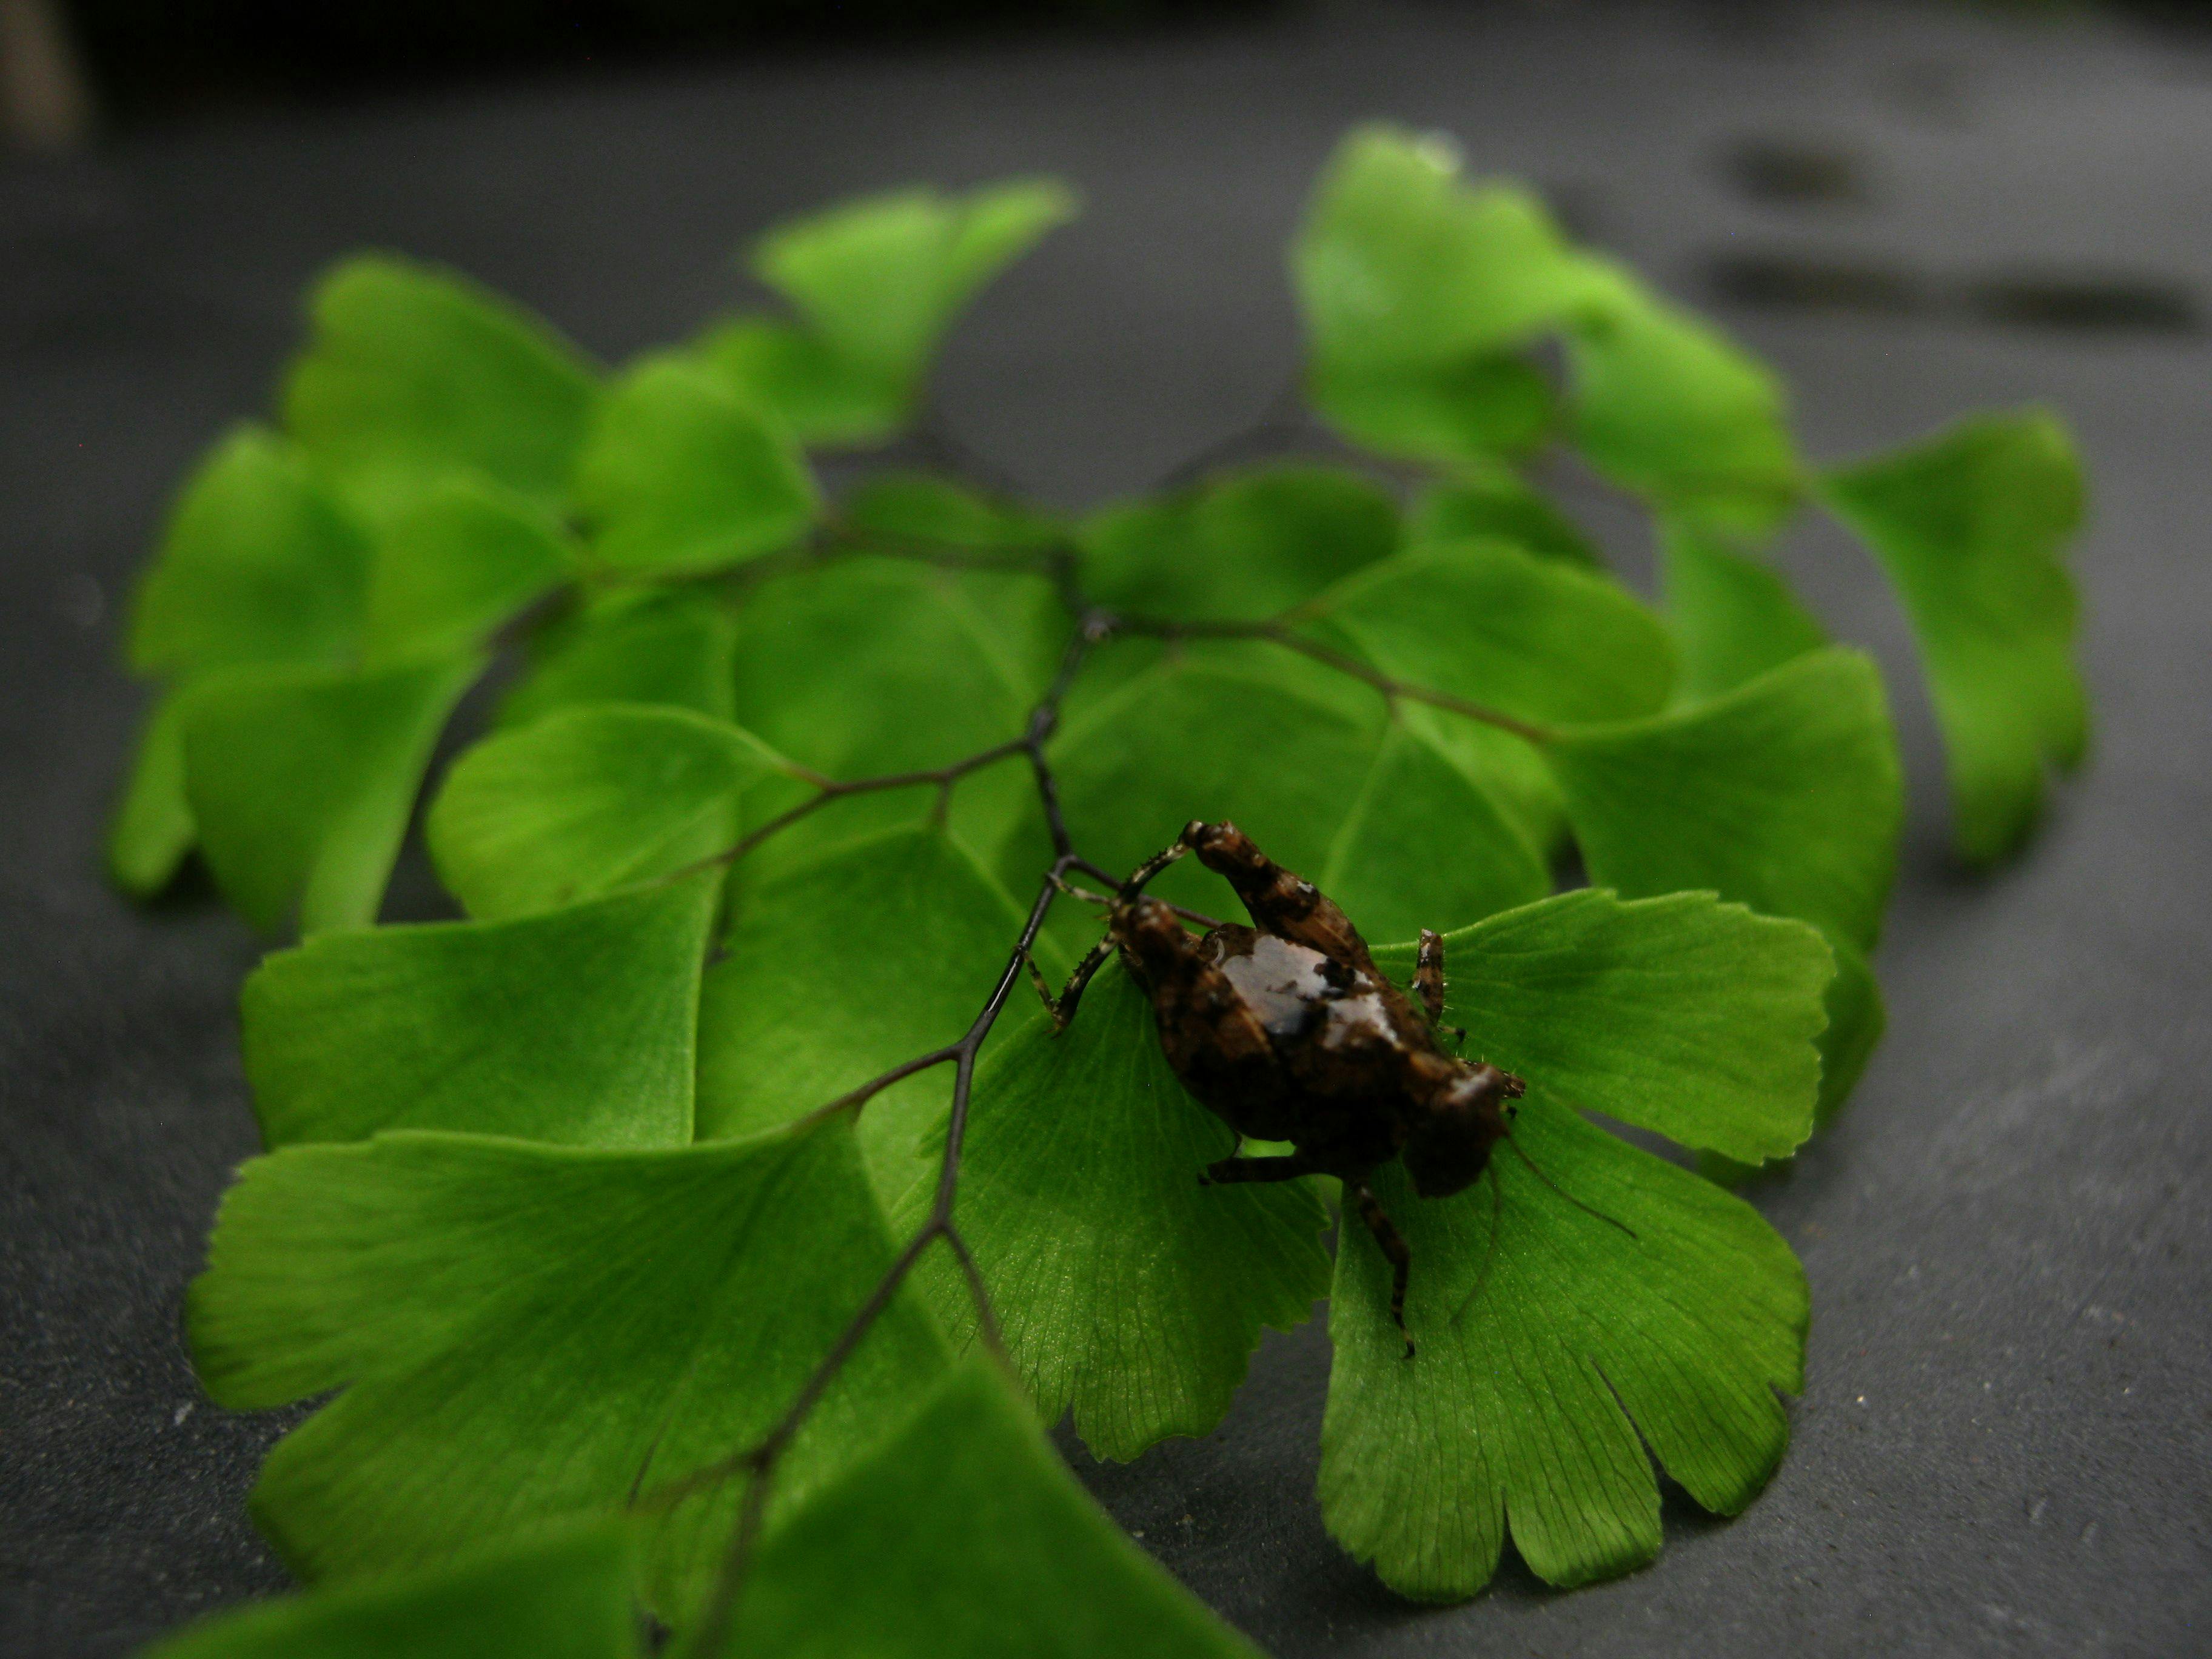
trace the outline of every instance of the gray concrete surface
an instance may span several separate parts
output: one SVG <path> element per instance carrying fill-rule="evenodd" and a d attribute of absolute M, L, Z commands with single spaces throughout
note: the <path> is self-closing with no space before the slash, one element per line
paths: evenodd
<path fill-rule="evenodd" d="M 100 885 L 94 849 L 142 694 L 115 671 L 118 605 L 179 470 L 224 422 L 263 410 L 307 279 L 333 255 L 370 243 L 451 261 L 536 305 L 611 358 L 683 332 L 729 292 L 728 249 L 784 210 L 886 183 L 1049 169 L 1083 185 L 1090 215 L 1008 279 L 955 343 L 943 384 L 951 421 L 1050 498 L 1073 503 L 1133 486 L 1259 410 L 1295 361 L 1279 252 L 1314 168 L 1347 123 L 1381 114 L 1457 131 L 1477 163 L 1558 190 L 1581 226 L 1692 302 L 1711 303 L 1714 263 L 1752 256 L 1877 265 L 1941 301 L 1902 312 L 1719 308 L 1796 386 L 1808 447 L 1824 458 L 1886 445 L 1979 404 L 2048 400 L 2076 423 L 2095 482 L 2095 522 L 2081 554 L 2100 737 L 2095 763 L 2022 864 L 1977 883 L 1944 864 L 1932 731 L 1897 617 L 1867 563 L 1835 533 L 1809 532 L 1790 555 L 1818 610 L 1891 665 L 1916 795 L 1884 972 L 1893 1026 L 1850 1114 L 1759 1202 L 1805 1256 L 1815 1297 L 1810 1382 L 1774 1486 L 1741 1521 L 1717 1526 L 1675 1504 L 1659 1562 L 1626 1580 L 1560 1596 L 1511 1568 L 1485 1599 L 1442 1610 L 1396 1601 L 1326 1540 L 1311 1495 L 1328 1345 L 1318 1324 L 1268 1343 L 1222 1431 L 1085 1477 L 1173 1571 L 1277 1654 L 2177 1654 L 2212 1650 L 2212 1143 L 2204 1082 L 2212 1062 L 2212 349 L 2193 331 L 2007 325 L 1954 297 L 2021 273 L 2161 283 L 2203 307 L 2212 277 L 2212 46 L 2094 21 L 2027 26 L 1940 9 L 1333 8 L 1238 29 L 704 66 L 251 114 L 132 136 L 78 161 L 0 160 L 0 1648 L 28 1655 L 114 1655 L 191 1613 L 281 1583 L 240 1504 L 276 1419 L 232 1418 L 200 1401 L 174 1334 L 180 1296 L 227 1174 L 254 1146 L 235 1050 L 234 990 L 258 945 L 204 898 L 136 912 Z M 1840 161 L 1859 199 L 1771 200 L 1774 146 Z M 1643 559 L 1630 519 L 1601 513 L 1632 569 Z"/>

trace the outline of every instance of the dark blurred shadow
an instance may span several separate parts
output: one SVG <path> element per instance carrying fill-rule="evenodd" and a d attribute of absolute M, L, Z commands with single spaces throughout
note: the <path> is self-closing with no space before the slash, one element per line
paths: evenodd
<path fill-rule="evenodd" d="M 1283 0 L 585 0 L 581 4 L 531 0 L 384 0 L 372 5 L 276 5 L 267 0 L 66 0 L 69 20 L 103 105 L 122 121 L 231 102 L 295 100 L 332 90 L 447 82 L 514 69 L 661 59 L 757 48 L 908 46 L 982 34 L 1146 29 L 1284 10 Z"/>

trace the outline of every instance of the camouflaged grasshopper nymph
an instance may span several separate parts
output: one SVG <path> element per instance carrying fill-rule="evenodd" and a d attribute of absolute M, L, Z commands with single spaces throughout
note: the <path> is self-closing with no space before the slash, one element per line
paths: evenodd
<path fill-rule="evenodd" d="M 1289 1156 L 1223 1158 L 1201 1172 L 1201 1182 L 1276 1182 L 1320 1173 L 1337 1176 L 1394 1270 L 1390 1311 L 1402 1334 L 1411 1253 L 1368 1184 L 1375 1169 L 1401 1158 L 1418 1194 L 1431 1199 L 1462 1192 L 1481 1176 L 1497 1145 L 1508 1137 L 1524 1082 L 1495 1066 L 1448 1054 L 1440 1040 L 1444 987 L 1443 939 L 1423 931 L 1413 988 L 1420 1008 L 1378 970 L 1357 927 L 1316 886 L 1272 862 L 1234 824 L 1191 822 L 1175 845 L 1139 867 L 1109 903 L 1109 935 L 1079 968 L 1052 1011 L 1064 1025 L 1090 976 L 1116 950 L 1150 996 L 1166 1059 L 1188 1091 L 1244 1138 L 1292 1143 Z M 1223 923 L 1194 937 L 1172 906 L 1142 893 L 1145 884 L 1188 851 L 1231 884 L 1255 925 Z"/>

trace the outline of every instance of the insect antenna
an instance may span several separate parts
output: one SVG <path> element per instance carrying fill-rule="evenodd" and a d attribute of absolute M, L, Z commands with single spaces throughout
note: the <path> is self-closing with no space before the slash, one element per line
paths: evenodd
<path fill-rule="evenodd" d="M 1496 1247 L 1502 1213 L 1502 1184 L 1494 1166 L 1486 1166 L 1486 1172 L 1490 1176 L 1492 1195 L 1491 1226 L 1485 1252 L 1476 1276 L 1475 1283 L 1452 1316 L 1451 1324 L 1455 1326 L 1478 1298 L 1486 1284 Z"/>
<path fill-rule="evenodd" d="M 1557 1195 L 1591 1216 L 1619 1229 L 1633 1240 L 1640 1237 L 1624 1223 L 1565 1192 L 1537 1166 L 1514 1137 L 1508 1135 L 1507 1143 L 1531 1172 Z"/>

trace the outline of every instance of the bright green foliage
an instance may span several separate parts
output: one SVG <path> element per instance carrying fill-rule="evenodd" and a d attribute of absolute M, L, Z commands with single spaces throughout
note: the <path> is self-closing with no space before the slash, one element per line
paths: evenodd
<path fill-rule="evenodd" d="M 2086 697 L 2073 657 L 2079 605 L 2062 556 L 2080 523 L 2083 490 L 2078 459 L 2066 432 L 2048 413 L 2033 412 L 1970 420 L 1928 441 L 1836 473 L 1824 485 L 1828 503 L 1875 550 L 1911 618 L 1948 752 L 1956 846 L 1968 860 L 1987 863 L 2016 850 L 2040 811 L 2046 768 L 2077 765 L 2087 745 Z"/>
<path fill-rule="evenodd" d="M 746 888 L 737 899 L 722 957 L 708 973 L 700 1009 L 698 1133 L 702 1139 L 746 1134 L 787 1121 L 906 1060 L 958 1039 L 992 988 L 1022 921 L 1014 902 L 967 853 L 935 827 L 896 826 L 808 858 L 792 869 Z M 896 1195 L 913 1176 L 923 1117 L 945 1103 L 950 1068 L 927 1073 L 868 1106 L 859 1132 L 879 1188 Z"/>
<path fill-rule="evenodd" d="M 347 260 L 325 276 L 311 302 L 313 337 L 291 373 L 283 400 L 286 427 L 362 508 L 380 519 L 423 488 L 454 471 L 474 472 L 550 508 L 560 504 L 597 395 L 594 369 L 544 323 L 452 273 L 378 254 Z"/>
<path fill-rule="evenodd" d="M 736 659 L 736 718 L 783 755 L 830 778 L 848 778 L 941 767 L 1018 735 L 1060 655 L 1067 625 L 1047 583 L 1032 577 L 945 570 L 908 561 L 865 557 L 763 583 L 740 612 Z M 972 849 L 993 848 L 1032 793 L 1025 770 L 1013 761 L 964 783 L 953 803 L 954 830 Z M 935 792 L 919 787 L 851 800 L 763 851 L 771 863 L 794 848 L 923 817 L 935 805 Z"/>
<path fill-rule="evenodd" d="M 924 472 L 889 471 L 873 475 L 855 488 L 842 504 L 844 524 L 854 531 L 886 540 L 891 546 L 921 553 L 945 548 L 968 548 L 981 551 L 1041 550 L 1060 540 L 1063 532 L 1043 514 L 982 494 L 979 489 Z"/>
<path fill-rule="evenodd" d="M 135 896 L 150 896 L 165 886 L 191 848 L 195 835 L 185 787 L 181 698 L 175 691 L 161 695 L 143 727 L 125 789 L 109 833 L 106 849 L 108 870 L 118 885 Z"/>
<path fill-rule="evenodd" d="M 1680 691 L 1686 701 L 1723 695 L 1779 665 L 1827 644 L 1827 637 L 1771 564 L 1725 535 L 1677 515 L 1661 520 L 1660 536 L 1665 608 L 1681 652 L 1682 678 Z"/>
<path fill-rule="evenodd" d="M 1315 608 L 1395 678 L 1462 697 L 1526 721 L 1544 725 L 1624 718 L 1661 708 L 1674 681 L 1674 653 L 1664 629 L 1645 607 L 1612 581 L 1492 539 L 1416 548 L 1338 586 Z"/>
<path fill-rule="evenodd" d="M 1389 372 L 1322 363 L 1316 366 L 1308 390 L 1315 405 L 1346 436 L 1382 455 L 1456 465 L 1496 453 L 1519 453 L 1536 447 L 1556 422 L 1555 394 L 1540 372 L 1518 357 L 1500 353 L 1416 369 Z"/>
<path fill-rule="evenodd" d="M 1321 884 L 1376 939 L 1410 937 L 1424 926 L 1445 929 L 1540 896 L 1549 884 L 1534 851 L 1481 783 L 1432 744 L 1412 722 L 1393 719 L 1380 698 L 1362 695 L 1346 706 L 1318 700 L 1264 659 L 1227 668 L 1196 662 L 1164 664 L 1143 674 L 1072 724 L 1053 751 L 1066 812 L 1084 825 L 1090 855 L 1115 868 L 1129 868 L 1170 842 L 1191 817 L 1231 818 L 1282 862 Z M 1169 871 L 1156 890 L 1218 914 L 1225 890 L 1192 863 Z"/>
<path fill-rule="evenodd" d="M 1396 1164 L 1378 1172 L 1375 1190 L 1411 1248 L 1413 1266 L 1405 1316 L 1419 1351 L 1410 1361 L 1388 1312 L 1389 1269 L 1364 1228 L 1343 1227 L 1329 1323 L 1336 1353 L 1322 1434 L 1321 1503 L 1332 1534 L 1403 1595 L 1449 1600 L 1478 1591 L 1493 1574 L 1508 1528 L 1522 1558 L 1540 1578 L 1565 1587 L 1615 1575 L 1650 1561 L 1661 1546 L 1660 1494 L 1650 1457 L 1700 1505 L 1717 1514 L 1736 1514 L 1759 1492 L 1783 1454 L 1789 1425 L 1775 1391 L 1800 1389 L 1808 1309 L 1805 1279 L 1788 1247 L 1749 1206 L 1708 1182 L 1613 1138 L 1554 1102 L 1538 1079 L 1484 1181 L 1449 1200 L 1417 1199 Z M 1470 1053 L 1488 1040 L 1471 1025 Z M 1694 1145 L 1694 1121 L 1676 1130 Z"/>
<path fill-rule="evenodd" d="M 1158 1659 L 1256 1659 L 1256 1653 L 1131 1544 L 1081 1490 L 995 1371 L 973 1360 L 958 1367 L 890 1444 L 842 1476 L 766 1544 L 738 1607 L 728 1654 L 792 1659 L 1101 1659 L 1140 1652 Z"/>
<path fill-rule="evenodd" d="M 952 197 L 918 189 L 857 202 L 779 227 L 756 244 L 751 262 L 756 275 L 793 304 L 797 322 L 753 314 L 728 319 L 709 331 L 695 349 L 699 361 L 724 384 L 778 416 L 804 441 L 825 445 L 877 443 L 894 435 L 913 416 L 925 375 L 956 316 L 981 286 L 1076 210 L 1073 193 L 1051 181 L 1013 181 Z"/>
<path fill-rule="evenodd" d="M 649 359 L 626 375 L 608 394 L 578 465 L 574 499 L 590 531 L 590 557 L 600 565 L 627 573 L 682 574 L 735 563 L 790 545 L 806 530 L 819 506 L 813 480 L 794 444 L 776 422 L 696 368 L 671 356 Z"/>
<path fill-rule="evenodd" d="M 343 664 L 360 646 L 368 601 L 369 553 L 361 529 L 307 469 L 292 447 L 266 431 L 247 427 L 219 442 L 180 495 L 158 556 L 143 580 L 131 617 L 131 664 L 142 672 L 188 675 L 250 663 Z M 143 895 L 164 886 L 193 843 L 194 830 L 185 783 L 181 693 L 172 689 L 149 716 L 108 848 L 109 866 L 125 890 Z"/>
<path fill-rule="evenodd" d="M 253 1498 L 255 1516 L 289 1565 L 306 1577 L 355 1578 L 434 1563 L 455 1549 L 563 1516 L 620 1507 L 637 1481 L 652 1489 L 745 1449 L 768 1430 L 889 1261 L 891 1250 L 845 1120 L 754 1139 L 657 1152 L 587 1151 L 471 1135 L 398 1132 L 358 1145 L 295 1146 L 250 1164 L 228 1200 L 188 1308 L 194 1357 L 210 1395 L 231 1407 L 270 1407 L 337 1388 L 344 1391 L 271 1452 Z M 781 1467 L 771 1510 L 780 1512 L 884 1436 L 944 1363 L 940 1340 L 902 1298 L 843 1368 Z M 744 1481 L 732 1475 L 656 1516 L 647 1546 L 649 1603 L 671 1618 L 693 1606 L 721 1557 Z"/>
<path fill-rule="evenodd" d="M 727 720 L 734 711 L 732 683 L 735 629 L 726 609 L 705 593 L 678 592 L 606 599 L 548 629 L 535 646 L 530 667 L 501 704 L 498 718 L 502 726 L 522 726 L 557 710 L 605 702 L 662 703 Z"/>
<path fill-rule="evenodd" d="M 1547 748 L 1592 882 L 1636 897 L 1703 887 L 1771 915 L 1803 917 L 1844 941 L 1868 947 L 1875 937 L 1893 876 L 1902 809 L 1899 764 L 1878 674 L 1863 655 L 1832 647 L 1789 663 L 1723 698 L 1639 722 L 1565 732 Z"/>
<path fill-rule="evenodd" d="M 1513 543 L 1528 553 L 1595 570 L 1602 563 L 1595 544 L 1564 511 L 1504 463 L 1476 461 L 1463 463 L 1450 477 L 1425 488 L 1416 503 L 1408 526 L 1408 540 L 1416 544 L 1460 543 L 1473 539 L 1498 539 Z"/>
<path fill-rule="evenodd" d="M 362 633 L 369 577 L 369 550 L 361 530 L 279 437 L 247 428 L 224 440 L 202 464 L 178 501 L 159 555 L 143 581 L 131 617 L 131 654 L 133 666 L 146 673 L 191 672 L 246 663 L 344 663 L 357 651 Z"/>
<path fill-rule="evenodd" d="M 1449 140 L 1372 126 L 1348 137 L 1326 170 L 1291 260 L 1314 355 L 1309 391 L 1319 409 L 1354 439 L 1389 453 L 1437 459 L 1526 445 L 1540 434 L 1549 416 L 1548 388 L 1528 367 L 1499 355 L 1559 324 L 1591 284 L 1589 263 L 1566 246 L 1539 202 L 1510 186 L 1470 190 L 1460 180 L 1458 154 Z"/>
<path fill-rule="evenodd" d="M 1336 580 L 1385 558 L 1397 550 L 1401 536 L 1397 505 L 1380 486 L 1345 469 L 1303 465 L 1282 465 L 1212 478 L 1201 487 L 1165 496 L 1142 498 L 1095 515 L 1081 530 L 1085 590 L 1103 603 L 1133 612 L 1159 617 L 1254 619 L 1271 617 L 1310 600 Z"/>
<path fill-rule="evenodd" d="M 629 1569 L 623 1538 L 611 1524 L 562 1529 L 544 1540 L 471 1555 L 459 1562 L 374 1583 L 292 1596 L 216 1616 L 154 1648 L 146 1659 L 632 1659 L 641 1652 L 629 1592 Z"/>
<path fill-rule="evenodd" d="M 1787 1155 L 1810 1133 L 1820 1066 L 1814 1042 L 1826 1022 L 1822 999 L 1833 970 L 1829 949 L 1816 930 L 1687 891 L 1625 903 L 1609 892 L 1585 888 L 1491 918 L 1446 938 L 1448 988 L 1455 1020 L 1468 1027 L 1471 1054 L 1542 1085 L 1550 1097 L 1747 1160 Z M 1377 957 L 1410 979 L 1413 951 L 1400 945 Z"/>
<path fill-rule="evenodd" d="M 314 668 L 241 668 L 199 681 L 186 693 L 180 709 L 188 799 L 204 854 L 227 896 L 248 920 L 268 930 L 281 929 L 296 909 L 303 933 L 373 921 L 437 731 L 482 665 L 471 660 L 355 673 Z"/>
<path fill-rule="evenodd" d="M 1222 1418 L 1264 1326 L 1288 1328 L 1304 1321 L 1328 1285 L 1323 1208 L 1306 1183 L 1200 1187 L 1197 1172 L 1235 1150 L 1236 1136 L 1182 1089 L 1162 1055 L 1145 998 L 1115 965 L 1093 981 L 1077 1019 L 1061 1034 L 1040 1013 L 986 1060 L 977 1080 L 955 1215 L 988 1283 L 1010 1358 L 1047 1422 L 1073 1407 L 1077 1431 L 1098 1456 L 1127 1460 L 1166 1435 L 1206 1433 Z M 949 1271 L 931 1279 L 940 1317 L 957 1332 L 974 1328 L 964 1287 Z M 909 1194 L 907 1219 L 928 1206 L 927 1183 Z"/>
<path fill-rule="evenodd" d="M 418 499 L 393 514 L 377 539 L 367 607 L 366 653 L 371 660 L 392 661 L 452 655 L 475 648 L 522 608 L 551 591 L 574 568 L 574 552 L 548 518 L 521 498 L 469 477 L 456 477 L 430 488 Z"/>
<path fill-rule="evenodd" d="M 1707 325 L 1652 295 L 1631 276 L 1610 268 L 1569 340 L 1576 384 L 1573 439 L 1593 465 L 1615 481 L 1661 502 L 1754 534 L 1772 529 L 1803 490 L 1801 466 L 1787 428 L 1782 392 L 1771 374 Z"/>
<path fill-rule="evenodd" d="M 1410 1361 L 1387 1312 L 1387 1269 L 1355 1210 L 1339 1235 L 1321 1498 L 1332 1531 L 1408 1595 L 1466 1595 L 1488 1581 L 1507 1542 L 1557 1584 L 1630 1570 L 1660 1547 L 1659 1470 L 1715 1513 L 1748 1503 L 1782 1455 L 1807 1321 L 1804 1281 L 1784 1243 L 1719 1184 L 1792 1152 L 1864 1069 L 1884 1018 L 1869 960 L 1894 872 L 1902 806 L 1895 738 L 1872 665 L 1828 641 L 1767 557 L 1792 511 L 1814 492 L 1872 545 L 1911 611 L 1950 750 L 1960 847 L 1976 860 L 2009 851 L 2086 733 L 2063 547 L 2080 514 L 2074 454 L 2048 416 L 1989 418 L 1826 477 L 1798 458 L 1777 379 L 1721 334 L 1567 240 L 1525 191 L 1463 180 L 1448 143 L 1369 127 L 1336 153 L 1292 251 L 1310 404 L 1366 462 L 1281 411 L 1211 456 L 1284 446 L 1333 458 L 1179 469 L 1153 493 L 1067 519 L 982 480 L 934 420 L 912 433 L 903 467 L 817 489 L 803 444 L 879 442 L 918 421 L 944 336 L 977 289 L 1073 210 L 1057 185 L 899 192 L 783 225 L 757 243 L 753 269 L 788 305 L 637 361 L 612 385 L 544 325 L 453 277 L 387 258 L 352 260 L 325 280 L 278 434 L 248 427 L 224 439 L 185 489 L 132 615 L 131 663 L 161 683 L 108 849 L 119 883 L 151 891 L 196 843 L 239 911 L 319 936 L 266 962 L 245 994 L 246 1061 L 271 1154 L 246 1166 L 190 1301 L 194 1350 L 217 1400 L 267 1407 L 336 1393 L 269 1458 L 254 1510 L 287 1562 L 348 1584 L 186 1638 L 179 1652 L 627 1652 L 618 1571 L 690 1659 L 763 1434 L 802 1407 L 735 1609 L 732 1653 L 1243 1652 L 1082 1500 L 987 1361 L 945 1370 L 982 1326 L 952 1247 L 970 1244 L 1030 1404 L 1115 1458 L 1220 1420 L 1264 1327 L 1296 1324 L 1328 1288 L 1324 1183 L 1199 1185 L 1236 1138 L 1170 1073 L 1143 994 L 1109 961 L 1064 1031 L 1017 984 L 978 1043 L 951 1237 L 921 1255 L 915 1297 L 881 1278 L 939 1188 L 957 1073 L 943 1064 L 825 1116 L 840 1095 L 976 1030 L 1055 851 L 1089 889 L 1164 847 L 1191 817 L 1231 818 L 1383 942 L 1450 928 L 1448 1024 L 1531 1088 L 1484 1179 L 1450 1200 L 1416 1199 L 1394 1163 L 1372 1178 L 1413 1252 Z M 488 738 L 469 731 L 427 820 L 429 850 L 469 921 L 369 928 L 441 731 L 490 648 L 520 646 Z M 1549 490 L 1561 444 L 1653 510 L 1665 616 L 1627 592 Z M 1055 981 L 1104 923 L 1082 890 L 1063 892 L 1032 954 Z M 1193 859 L 1159 879 L 1161 896 L 1230 917 L 1236 901 Z M 806 1381 L 879 1286 L 885 1314 L 814 1400 Z M 636 1500 L 637 1562 L 567 1528 Z M 1711 1181 L 1606 1133 L 1585 1112 L 1670 1139 Z"/>
<path fill-rule="evenodd" d="M 1814 1123 L 1816 1129 L 1825 1125 L 1849 1096 L 1876 1047 L 1886 1024 L 1886 1011 L 1877 981 L 1863 952 L 1831 937 L 1837 973 L 1826 994 L 1827 1025 L 1821 1036 L 1822 1081 Z"/>
<path fill-rule="evenodd" d="M 300 1141 L 356 1139 L 390 1127 L 462 1130 L 574 1145 L 617 1147 L 685 1145 L 692 1137 L 693 1053 L 703 955 L 718 884 L 708 874 L 514 921 L 434 924 L 326 935 L 269 957 L 246 983 L 242 1010 L 246 1063 L 265 1143 L 273 1148 Z"/>
<path fill-rule="evenodd" d="M 1077 210 L 1073 193 L 1054 182 L 1038 180 L 1003 183 L 954 197 L 921 188 L 850 204 L 775 228 L 757 243 L 750 260 L 756 276 L 784 295 L 835 360 L 866 372 L 910 398 L 954 318 L 981 286 Z"/>
<path fill-rule="evenodd" d="M 1395 1164 L 1378 1172 L 1374 1187 L 1413 1255 L 1405 1317 L 1418 1352 L 1409 1361 L 1388 1312 L 1389 1269 L 1364 1227 L 1341 1228 L 1330 1327 L 1337 1353 L 1323 1431 L 1321 1501 L 1332 1533 L 1403 1594 L 1438 1600 L 1473 1594 L 1493 1574 L 1507 1530 L 1533 1571 L 1563 1586 L 1613 1575 L 1647 1561 L 1660 1547 L 1659 1489 L 1646 1451 L 1705 1509 L 1733 1515 L 1755 1497 L 1782 1454 L 1788 1424 L 1773 1391 L 1800 1389 L 1808 1304 L 1802 1274 L 1785 1243 L 1741 1200 L 1585 1123 L 1572 1108 L 1604 1111 L 1695 1147 L 1787 1152 L 1809 1131 L 1819 1073 L 1811 1039 L 1821 1029 L 1829 952 L 1814 931 L 1689 893 L 1626 904 L 1603 892 L 1577 891 L 1495 918 L 1447 939 L 1447 1023 L 1467 1028 L 1466 1050 L 1516 1071 L 1530 1085 L 1509 1142 L 1494 1152 L 1485 1179 L 1449 1200 L 1418 1199 Z M 1412 952 L 1401 947 L 1382 960 L 1409 973 Z"/>
<path fill-rule="evenodd" d="M 729 846 L 734 836 L 738 796 L 750 786 L 787 765 L 743 729 L 677 708 L 611 702 L 571 708 L 494 737 L 470 750 L 452 769 L 428 817 L 428 840 L 442 878 L 473 915 L 494 919 L 557 908 L 680 868 Z"/>
<path fill-rule="evenodd" d="M 793 434 L 810 445 L 875 444 L 895 435 L 908 416 L 908 386 L 878 370 L 844 357 L 827 341 L 801 327 L 767 316 L 741 316 L 718 324 L 696 343 L 696 352 L 702 368 L 748 401 L 772 411 Z"/>

